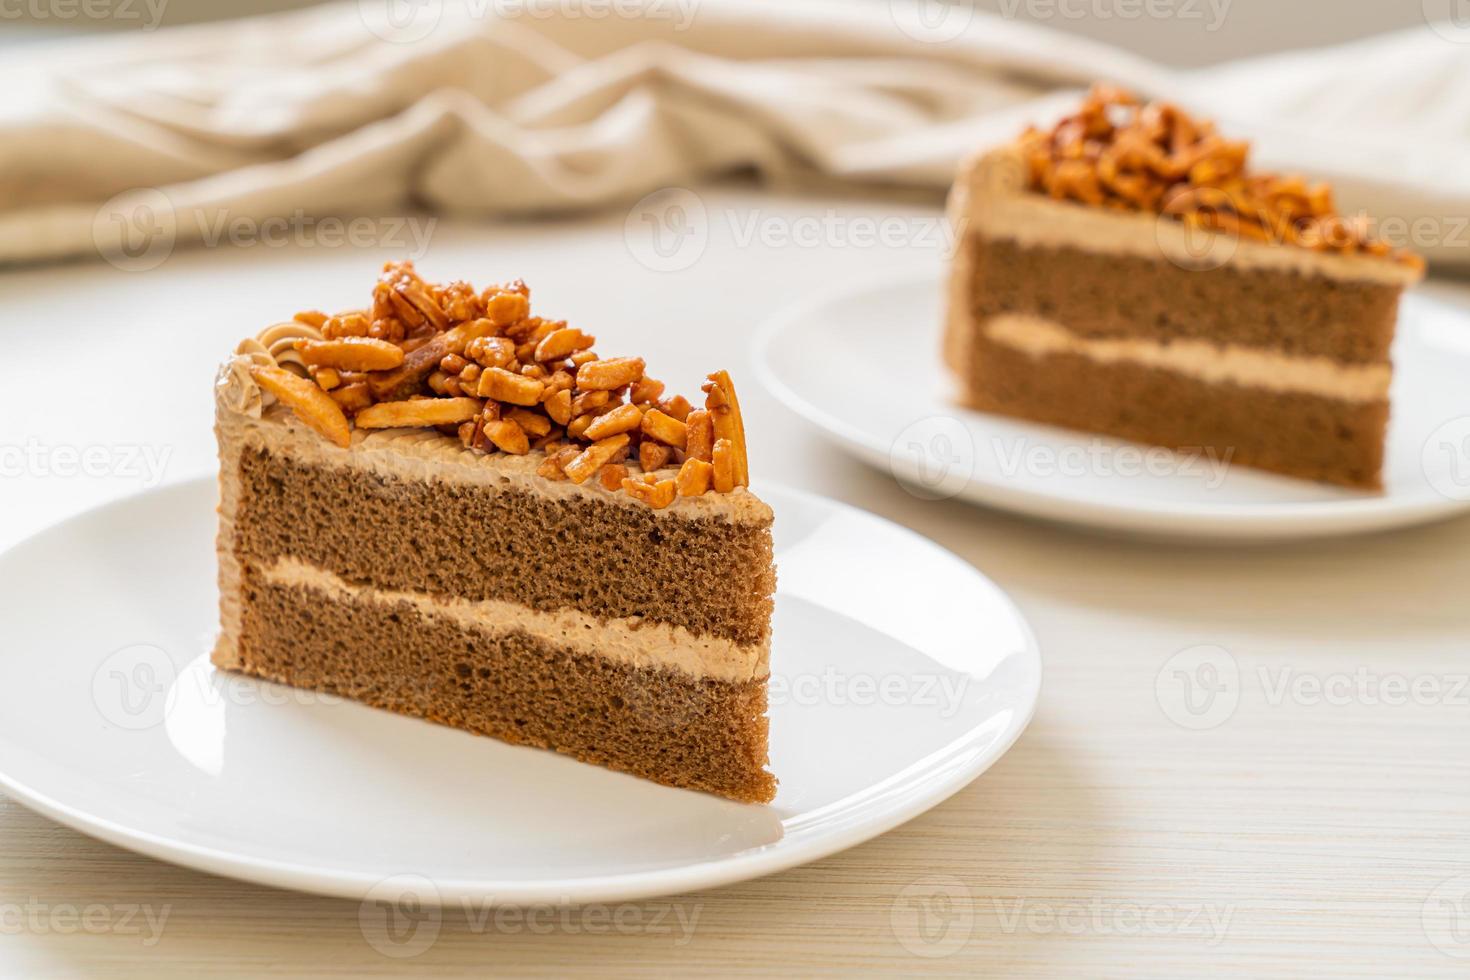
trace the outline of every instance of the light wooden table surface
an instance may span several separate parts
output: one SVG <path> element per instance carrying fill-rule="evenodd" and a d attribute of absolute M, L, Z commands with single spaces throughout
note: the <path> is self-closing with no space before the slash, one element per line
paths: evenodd
<path fill-rule="evenodd" d="M 742 388 L 758 474 L 850 501 L 943 541 L 1006 588 L 1034 624 L 1047 666 L 1041 706 L 1029 730 L 1002 762 L 944 805 L 873 842 L 801 869 L 718 890 L 639 904 L 613 927 L 602 914 L 558 913 L 549 930 L 474 909 L 446 910 L 435 942 L 411 960 L 385 957 L 364 937 L 357 903 L 285 893 L 172 867 L 85 838 L 0 797 L 0 976 L 329 976 L 626 973 L 653 967 L 701 973 L 979 973 L 998 976 L 1464 976 L 1470 973 L 1470 600 L 1470 519 L 1378 536 L 1278 547 L 1196 549 L 1097 537 L 908 494 L 886 474 L 851 461 L 748 381 Z M 179 251 L 150 272 L 123 271 L 100 262 L 0 274 L 5 349 L 0 445 L 167 447 L 169 481 L 211 472 L 211 366 L 237 337 L 303 305 L 340 306 L 361 297 L 383 258 L 403 252 L 384 226 L 385 247 L 354 249 L 315 243 Z M 766 314 L 819 288 L 941 265 L 937 210 L 864 201 L 800 199 L 728 189 L 700 192 L 708 241 L 650 253 L 646 230 L 620 212 L 586 220 L 496 227 L 440 223 L 420 267 L 433 278 L 527 278 L 542 306 L 655 359 L 670 382 L 690 383 L 713 363 L 749 378 L 748 334 Z M 138 473 L 88 478 L 31 475 L 1 479 L 0 547 L 97 501 L 139 490 Z M 1183 727 L 1176 654 L 1199 647 L 1239 684 L 1195 729 Z M 1427 290 L 1466 303 L 1470 288 L 1431 282 Z M 689 267 L 657 273 L 637 257 Z"/>

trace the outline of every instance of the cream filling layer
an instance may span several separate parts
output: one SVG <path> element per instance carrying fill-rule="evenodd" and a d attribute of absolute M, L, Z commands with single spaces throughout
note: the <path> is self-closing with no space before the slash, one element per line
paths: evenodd
<path fill-rule="evenodd" d="M 1160 341 L 1136 338 L 1084 338 L 1053 321 L 1028 315 L 999 314 L 983 320 L 984 335 L 992 342 L 1038 357 L 1062 354 L 1078 355 L 1102 364 L 1127 364 L 1173 372 L 1210 384 L 1230 384 L 1287 393 L 1298 393 L 1354 402 L 1378 401 L 1387 397 L 1391 379 L 1391 367 L 1388 363 L 1350 364 L 1319 356 L 1296 357 L 1241 345 L 1221 345 L 1195 340 Z"/>
<path fill-rule="evenodd" d="M 601 656 L 632 667 L 673 669 L 697 679 L 742 682 L 769 675 L 769 644 L 744 644 L 718 637 L 698 636 L 683 627 L 647 622 L 637 617 L 601 620 L 572 609 L 545 613 L 513 602 L 438 597 L 423 593 L 380 589 L 352 584 L 326 569 L 287 556 L 261 572 L 267 584 L 313 590 L 328 599 L 391 604 L 405 601 L 426 617 L 447 618 L 466 627 L 492 633 L 520 631 L 546 643 L 585 654 Z"/>

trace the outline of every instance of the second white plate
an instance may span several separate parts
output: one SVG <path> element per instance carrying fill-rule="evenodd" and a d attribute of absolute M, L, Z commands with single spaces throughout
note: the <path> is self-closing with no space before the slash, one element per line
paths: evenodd
<path fill-rule="evenodd" d="M 1470 359 L 1470 315 L 1418 296 L 1405 297 L 1394 354 L 1395 372 L 1384 494 L 1365 494 L 1228 465 L 1207 455 L 1187 457 L 1154 447 L 969 411 L 951 402 L 952 383 L 940 359 L 941 286 L 938 282 L 905 280 L 830 293 L 776 317 L 756 340 L 756 368 L 766 386 L 784 403 L 862 459 L 884 468 L 921 498 L 958 497 L 1035 517 L 1144 536 L 1237 541 L 1314 537 L 1384 529 L 1439 519 L 1470 509 Z"/>

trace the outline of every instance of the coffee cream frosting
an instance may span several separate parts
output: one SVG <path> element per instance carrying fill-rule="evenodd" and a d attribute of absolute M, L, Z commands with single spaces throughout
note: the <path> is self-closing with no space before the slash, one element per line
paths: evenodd
<path fill-rule="evenodd" d="M 654 510 L 627 494 L 607 492 L 594 479 L 582 484 L 549 480 L 535 473 L 545 456 L 537 452 L 519 456 L 501 453 L 485 454 L 465 448 L 458 438 L 430 429 L 353 430 L 351 447 L 343 450 L 302 424 L 288 408 L 271 402 L 249 375 L 249 355 L 238 355 L 221 368 L 216 384 L 217 418 L 223 455 L 235 444 L 284 452 L 308 465 L 355 468 L 377 475 L 413 481 L 466 483 L 488 488 L 531 492 L 554 499 L 591 498 L 602 504 L 637 508 L 661 519 L 705 518 L 740 523 L 770 524 L 772 509 L 746 488 L 738 487 L 727 493 L 708 493 L 695 497 L 677 497 L 670 506 Z M 635 460 L 627 462 L 630 472 L 638 473 Z"/>
<path fill-rule="evenodd" d="M 574 610 L 542 612 L 517 603 L 432 596 L 421 593 L 377 589 L 353 584 L 326 570 L 292 558 L 281 558 L 273 567 L 263 570 L 263 578 L 268 584 L 314 590 L 329 600 L 410 604 L 423 616 L 449 619 L 467 628 L 493 633 L 522 632 L 538 640 L 579 653 L 602 656 L 636 668 L 668 668 L 696 677 L 739 683 L 768 675 L 768 647 L 764 644 L 740 644 L 724 638 L 698 636 L 683 627 L 645 622 L 639 618 L 600 620 Z"/>
<path fill-rule="evenodd" d="M 1392 371 L 1389 363 L 1349 364 L 1318 356 L 1295 357 L 1258 348 L 1190 340 L 1161 341 L 1139 338 L 1092 338 L 1079 336 L 1055 321 L 1022 314 L 999 314 L 982 321 L 985 336 L 992 342 L 1036 356 L 1078 355 L 1103 364 L 1125 364 L 1174 372 L 1211 384 L 1232 384 L 1281 392 L 1298 393 L 1356 402 L 1378 401 L 1387 397 Z"/>
<path fill-rule="evenodd" d="M 960 238 L 970 234 L 1015 241 L 1024 246 L 1071 247 L 1089 251 L 1167 260 L 1191 269 L 1225 266 L 1296 273 L 1339 279 L 1406 285 L 1422 279 L 1422 271 L 1385 257 L 1317 251 L 1293 244 L 1270 244 L 1190 228 L 1177 219 L 1148 212 L 1123 211 L 1093 207 L 1070 201 L 1058 201 L 1026 189 L 1026 164 L 1018 149 L 1012 144 L 971 160 L 955 185 L 949 213 Z"/>

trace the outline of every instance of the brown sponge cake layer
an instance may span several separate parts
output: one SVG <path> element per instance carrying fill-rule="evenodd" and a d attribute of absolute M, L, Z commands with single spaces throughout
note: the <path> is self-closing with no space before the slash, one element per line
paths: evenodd
<path fill-rule="evenodd" d="M 350 582 L 389 590 L 519 603 L 542 612 L 571 607 L 601 618 L 639 617 L 745 643 L 767 642 L 774 584 L 770 527 L 709 517 L 669 518 L 644 507 L 620 506 L 581 496 L 551 498 L 527 491 L 448 482 L 401 479 L 340 466 L 308 465 L 289 455 L 247 443 L 239 451 L 233 549 L 241 562 L 264 568 L 287 556 L 318 566 Z"/>
<path fill-rule="evenodd" d="M 739 682 L 697 679 L 677 671 L 632 666 L 552 644 L 521 631 L 478 629 L 449 617 L 428 614 L 412 602 L 338 598 L 310 588 L 271 584 L 248 564 L 242 573 L 240 632 L 228 666 L 269 680 L 330 693 L 513 743 L 544 748 L 672 786 L 707 791 L 745 802 L 767 802 L 774 796 L 775 780 L 766 770 L 766 677 Z"/>
<path fill-rule="evenodd" d="M 1182 449 L 1209 449 L 1233 462 L 1300 477 L 1371 489 L 1379 487 L 1388 404 L 1385 400 L 1354 402 L 1292 392 L 1275 392 L 1252 387 L 1203 383 L 1180 373 L 1123 363 L 1102 364 L 1079 354 L 1057 354 L 1041 357 L 990 342 L 977 329 L 964 370 L 964 402 L 979 410 Z"/>
<path fill-rule="evenodd" d="M 1225 266 L 1206 270 L 1189 270 L 1165 259 L 1063 246 L 1028 245 L 972 233 L 963 246 L 972 273 L 967 298 L 976 321 L 998 313 L 1027 314 L 1059 322 L 1081 337 L 1137 337 L 1161 340 L 1194 339 L 1259 348 L 1294 356 L 1322 356 L 1349 363 L 1387 362 L 1396 320 L 1401 285 L 1363 280 L 1342 280 L 1287 270 Z"/>

